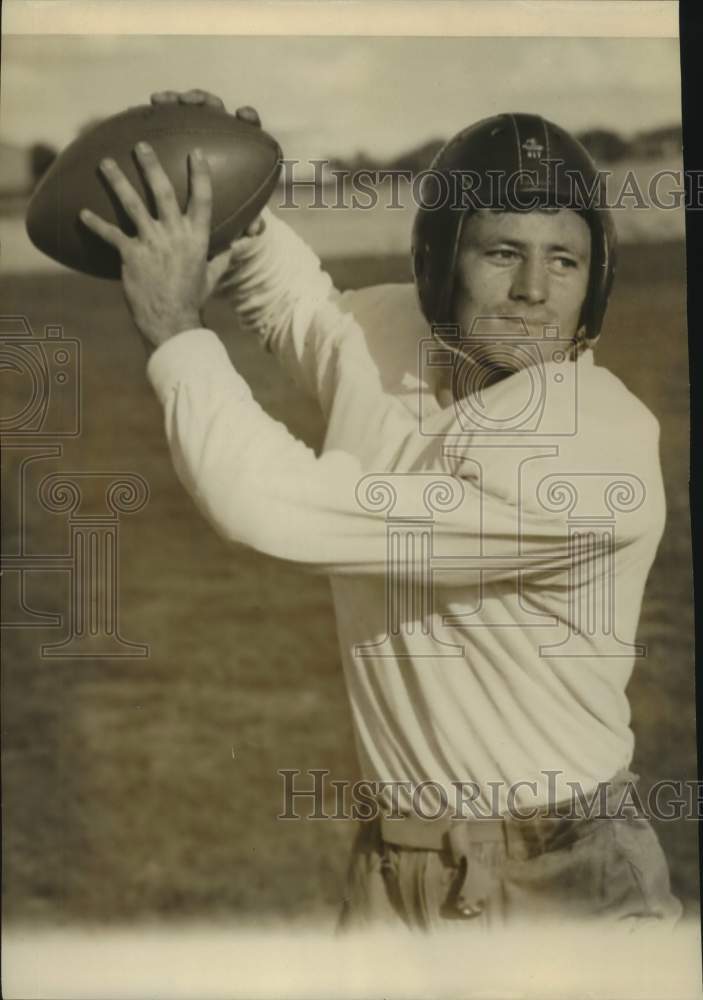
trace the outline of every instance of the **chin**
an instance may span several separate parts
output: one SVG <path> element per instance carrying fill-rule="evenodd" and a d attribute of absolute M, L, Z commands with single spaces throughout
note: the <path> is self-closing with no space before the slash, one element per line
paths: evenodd
<path fill-rule="evenodd" d="M 453 394 L 458 398 L 505 380 L 521 371 L 525 370 L 531 366 L 525 363 L 523 359 L 514 359 L 504 356 L 497 358 L 462 354 L 463 362 L 456 363 L 453 372 Z"/>

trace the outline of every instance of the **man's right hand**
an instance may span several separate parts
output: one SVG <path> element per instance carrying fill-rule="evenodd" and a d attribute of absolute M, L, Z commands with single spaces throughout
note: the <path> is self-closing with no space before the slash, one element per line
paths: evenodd
<path fill-rule="evenodd" d="M 225 110 L 225 105 L 221 98 L 205 90 L 197 88 L 182 92 L 167 90 L 151 94 L 150 101 L 152 105 L 170 104 L 205 105 Z M 258 112 L 252 106 L 243 106 L 235 110 L 235 116 L 241 120 L 257 127 L 261 127 L 261 122 Z M 260 215 L 250 223 L 245 232 L 247 236 L 256 236 L 263 230 L 263 222 Z M 209 263 L 213 265 L 216 261 L 222 265 L 222 273 L 227 263 L 228 253 L 225 252 Z M 219 267 L 214 267 L 212 276 L 216 278 Z"/>

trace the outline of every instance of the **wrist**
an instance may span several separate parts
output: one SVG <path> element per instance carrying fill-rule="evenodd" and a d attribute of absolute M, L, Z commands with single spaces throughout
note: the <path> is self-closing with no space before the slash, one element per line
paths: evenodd
<path fill-rule="evenodd" d="M 139 328 L 140 333 L 145 341 L 149 343 L 154 349 L 180 333 L 189 330 L 203 327 L 203 318 L 201 313 L 194 310 L 180 313 L 167 324 L 161 324 L 157 327 Z"/>
<path fill-rule="evenodd" d="M 190 310 L 178 315 L 175 320 L 170 333 L 165 339 L 169 339 L 169 336 L 174 336 L 187 330 L 196 329 L 203 326 L 203 321 L 202 312 L 195 310 Z"/>

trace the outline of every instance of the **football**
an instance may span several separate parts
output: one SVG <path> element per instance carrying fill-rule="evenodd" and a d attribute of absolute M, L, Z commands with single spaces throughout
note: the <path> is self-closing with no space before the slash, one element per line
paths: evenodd
<path fill-rule="evenodd" d="M 119 279 L 122 270 L 119 252 L 86 227 L 79 218 L 79 211 L 85 207 L 109 222 L 119 225 L 127 235 L 135 235 L 135 227 L 99 169 L 100 160 L 108 156 L 114 159 L 156 217 L 154 199 L 133 151 L 140 139 L 150 143 L 172 183 L 181 209 L 186 210 L 189 192 L 188 152 L 199 146 L 208 161 L 213 183 L 213 198 L 209 258 L 224 250 L 255 218 L 271 196 L 280 173 L 282 153 L 276 140 L 256 125 L 243 121 L 219 108 L 200 105 L 166 104 L 133 108 L 104 120 L 78 136 L 57 158 L 40 181 L 27 208 L 26 227 L 30 239 L 39 250 L 68 267 L 100 278 Z"/>

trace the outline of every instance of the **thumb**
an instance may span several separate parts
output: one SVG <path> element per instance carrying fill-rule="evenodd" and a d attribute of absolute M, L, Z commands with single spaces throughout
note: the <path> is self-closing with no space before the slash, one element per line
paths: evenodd
<path fill-rule="evenodd" d="M 247 227 L 245 230 L 245 235 L 250 237 L 258 235 L 262 232 L 265 227 L 265 223 L 261 214 L 259 214 Z"/>

